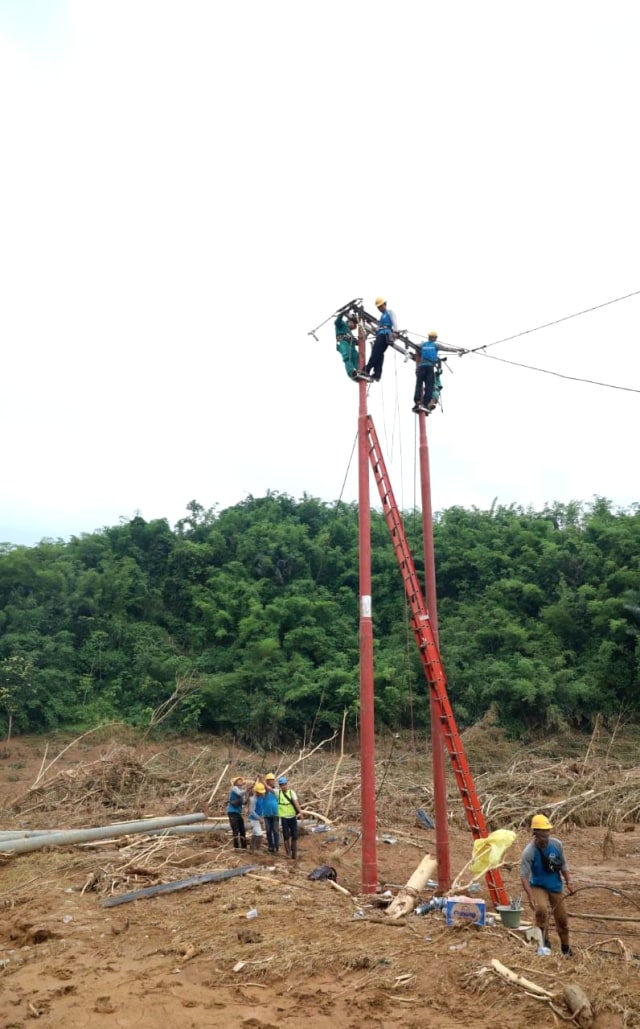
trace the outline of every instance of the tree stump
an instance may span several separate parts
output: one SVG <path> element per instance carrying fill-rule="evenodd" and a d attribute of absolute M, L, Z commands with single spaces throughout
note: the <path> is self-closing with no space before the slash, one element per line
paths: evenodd
<path fill-rule="evenodd" d="M 420 891 L 424 889 L 428 880 L 434 876 L 437 870 L 437 860 L 427 853 L 410 878 L 391 903 L 386 913 L 389 918 L 397 919 L 413 911 Z"/>

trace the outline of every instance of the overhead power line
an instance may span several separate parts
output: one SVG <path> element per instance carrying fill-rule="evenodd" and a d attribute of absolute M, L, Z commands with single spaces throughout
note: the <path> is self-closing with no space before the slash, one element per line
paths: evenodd
<path fill-rule="evenodd" d="M 608 388 L 636 393 L 640 393 L 640 389 L 608 383 L 569 375 L 550 370 L 513 361 L 492 355 L 484 354 L 480 354 L 480 356 L 514 366 L 562 378 Z M 476 353 L 477 349 L 469 353 Z"/>
<path fill-rule="evenodd" d="M 594 311 L 632 297 L 640 295 L 640 290 L 631 293 L 574 313 L 510 336 L 475 348 L 469 351 L 471 353 L 487 349 L 500 343 L 507 342 L 533 332 L 558 324 L 562 322 Z M 565 376 L 567 379 L 571 376 Z"/>

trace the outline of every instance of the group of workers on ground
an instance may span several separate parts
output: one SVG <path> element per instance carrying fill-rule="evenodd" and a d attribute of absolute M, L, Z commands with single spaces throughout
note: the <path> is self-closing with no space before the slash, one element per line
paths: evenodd
<path fill-rule="evenodd" d="M 264 833 L 266 833 L 268 853 L 278 853 L 280 849 L 280 829 L 286 856 L 296 860 L 298 856 L 298 818 L 302 813 L 295 790 L 289 787 L 286 775 L 278 777 L 273 773 L 257 775 L 252 785 L 241 776 L 235 777 L 232 781 L 227 807 L 227 813 L 233 837 L 233 846 L 237 849 L 247 849 L 247 837 L 243 811 L 244 805 L 248 804 L 248 819 L 250 830 L 250 849 L 255 852 L 261 850 Z"/>
<path fill-rule="evenodd" d="M 254 852 L 261 850 L 263 835 L 266 831 L 268 851 L 274 854 L 280 851 L 280 828 L 286 856 L 295 860 L 298 856 L 298 819 L 302 814 L 297 795 L 289 786 L 287 776 L 269 773 L 264 776 L 258 775 L 252 785 L 241 776 L 233 778 L 228 801 L 227 812 L 232 833 L 234 849 L 248 849 L 243 809 L 248 800 L 248 819 L 251 832 L 250 849 Z M 550 917 L 552 913 L 560 940 L 562 956 L 574 956 L 569 941 L 568 917 L 563 894 L 564 884 L 570 896 L 575 893 L 561 840 L 551 835 L 552 824 L 544 814 L 535 814 L 531 821 L 532 840 L 522 851 L 520 868 L 521 884 L 535 918 L 536 925 L 541 931 L 544 947 L 550 948 L 549 931 Z"/>
<path fill-rule="evenodd" d="M 357 315 L 351 310 L 341 312 L 335 320 L 336 348 L 341 355 L 348 376 L 353 380 L 363 380 L 369 382 L 377 382 L 381 379 L 386 351 L 398 337 L 398 328 L 396 316 L 388 307 L 384 297 L 377 297 L 375 303 L 379 313 L 378 323 L 365 321 L 365 325 L 376 325 L 375 334 L 369 359 L 363 369 L 359 369 L 359 355 L 357 341 L 354 332 L 358 325 Z M 467 353 L 466 349 L 439 344 L 437 332 L 430 332 L 426 341 L 413 353 L 405 348 L 405 356 L 414 358 L 416 365 L 416 379 L 413 412 L 430 413 L 438 403 L 442 387 L 440 376 L 441 366 L 440 352 L 463 354 Z"/>

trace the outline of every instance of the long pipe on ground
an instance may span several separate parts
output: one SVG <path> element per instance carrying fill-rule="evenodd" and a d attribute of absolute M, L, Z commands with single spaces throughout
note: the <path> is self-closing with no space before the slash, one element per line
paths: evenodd
<path fill-rule="evenodd" d="M 148 835 L 162 835 L 201 834 L 211 832 L 229 831 L 229 822 L 223 822 L 212 824 L 200 824 L 173 826 L 163 829 L 157 829 L 149 832 Z M 0 831 L 0 848 L 1 850 L 3 841 L 7 840 L 30 838 L 38 836 L 44 836 L 71 830 L 36 830 L 26 831 Z"/>
<path fill-rule="evenodd" d="M 0 841 L 6 839 L 28 838 L 36 836 L 51 834 L 62 830 L 50 830 L 0 830 Z"/>
<path fill-rule="evenodd" d="M 151 818 L 89 829 L 65 830 L 58 832 L 40 834 L 33 837 L 4 840 L 0 840 L 0 852 L 22 854 L 47 847 L 72 845 L 131 834 L 141 833 L 204 821 L 206 817 L 202 812 L 188 815 Z"/>
<path fill-rule="evenodd" d="M 143 888 L 123 895 L 109 897 L 102 902 L 102 907 L 113 907 L 143 898 L 152 897 L 160 894 L 174 892 L 202 884 L 220 881 L 239 876 L 258 870 L 261 866 L 251 865 L 234 869 L 205 873 L 183 880 L 165 883 Z"/>
<path fill-rule="evenodd" d="M 154 830 L 148 834 L 154 836 L 163 835 L 175 835 L 204 834 L 214 832 L 230 831 L 229 822 L 209 825 L 192 825 L 171 827 L 164 830 Z"/>

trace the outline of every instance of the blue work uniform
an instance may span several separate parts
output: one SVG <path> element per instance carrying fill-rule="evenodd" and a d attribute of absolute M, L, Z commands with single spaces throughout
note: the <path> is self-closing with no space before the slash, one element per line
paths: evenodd
<path fill-rule="evenodd" d="M 369 360 L 365 368 L 366 374 L 373 375 L 375 381 L 379 381 L 381 377 L 386 349 L 393 341 L 394 332 L 397 328 L 397 321 L 393 312 L 385 308 L 380 314 L 376 335 Z"/>
<path fill-rule="evenodd" d="M 439 347 L 434 341 L 426 341 L 421 347 L 416 372 L 416 382 L 414 394 L 414 405 L 428 406 L 433 396 Z"/>

